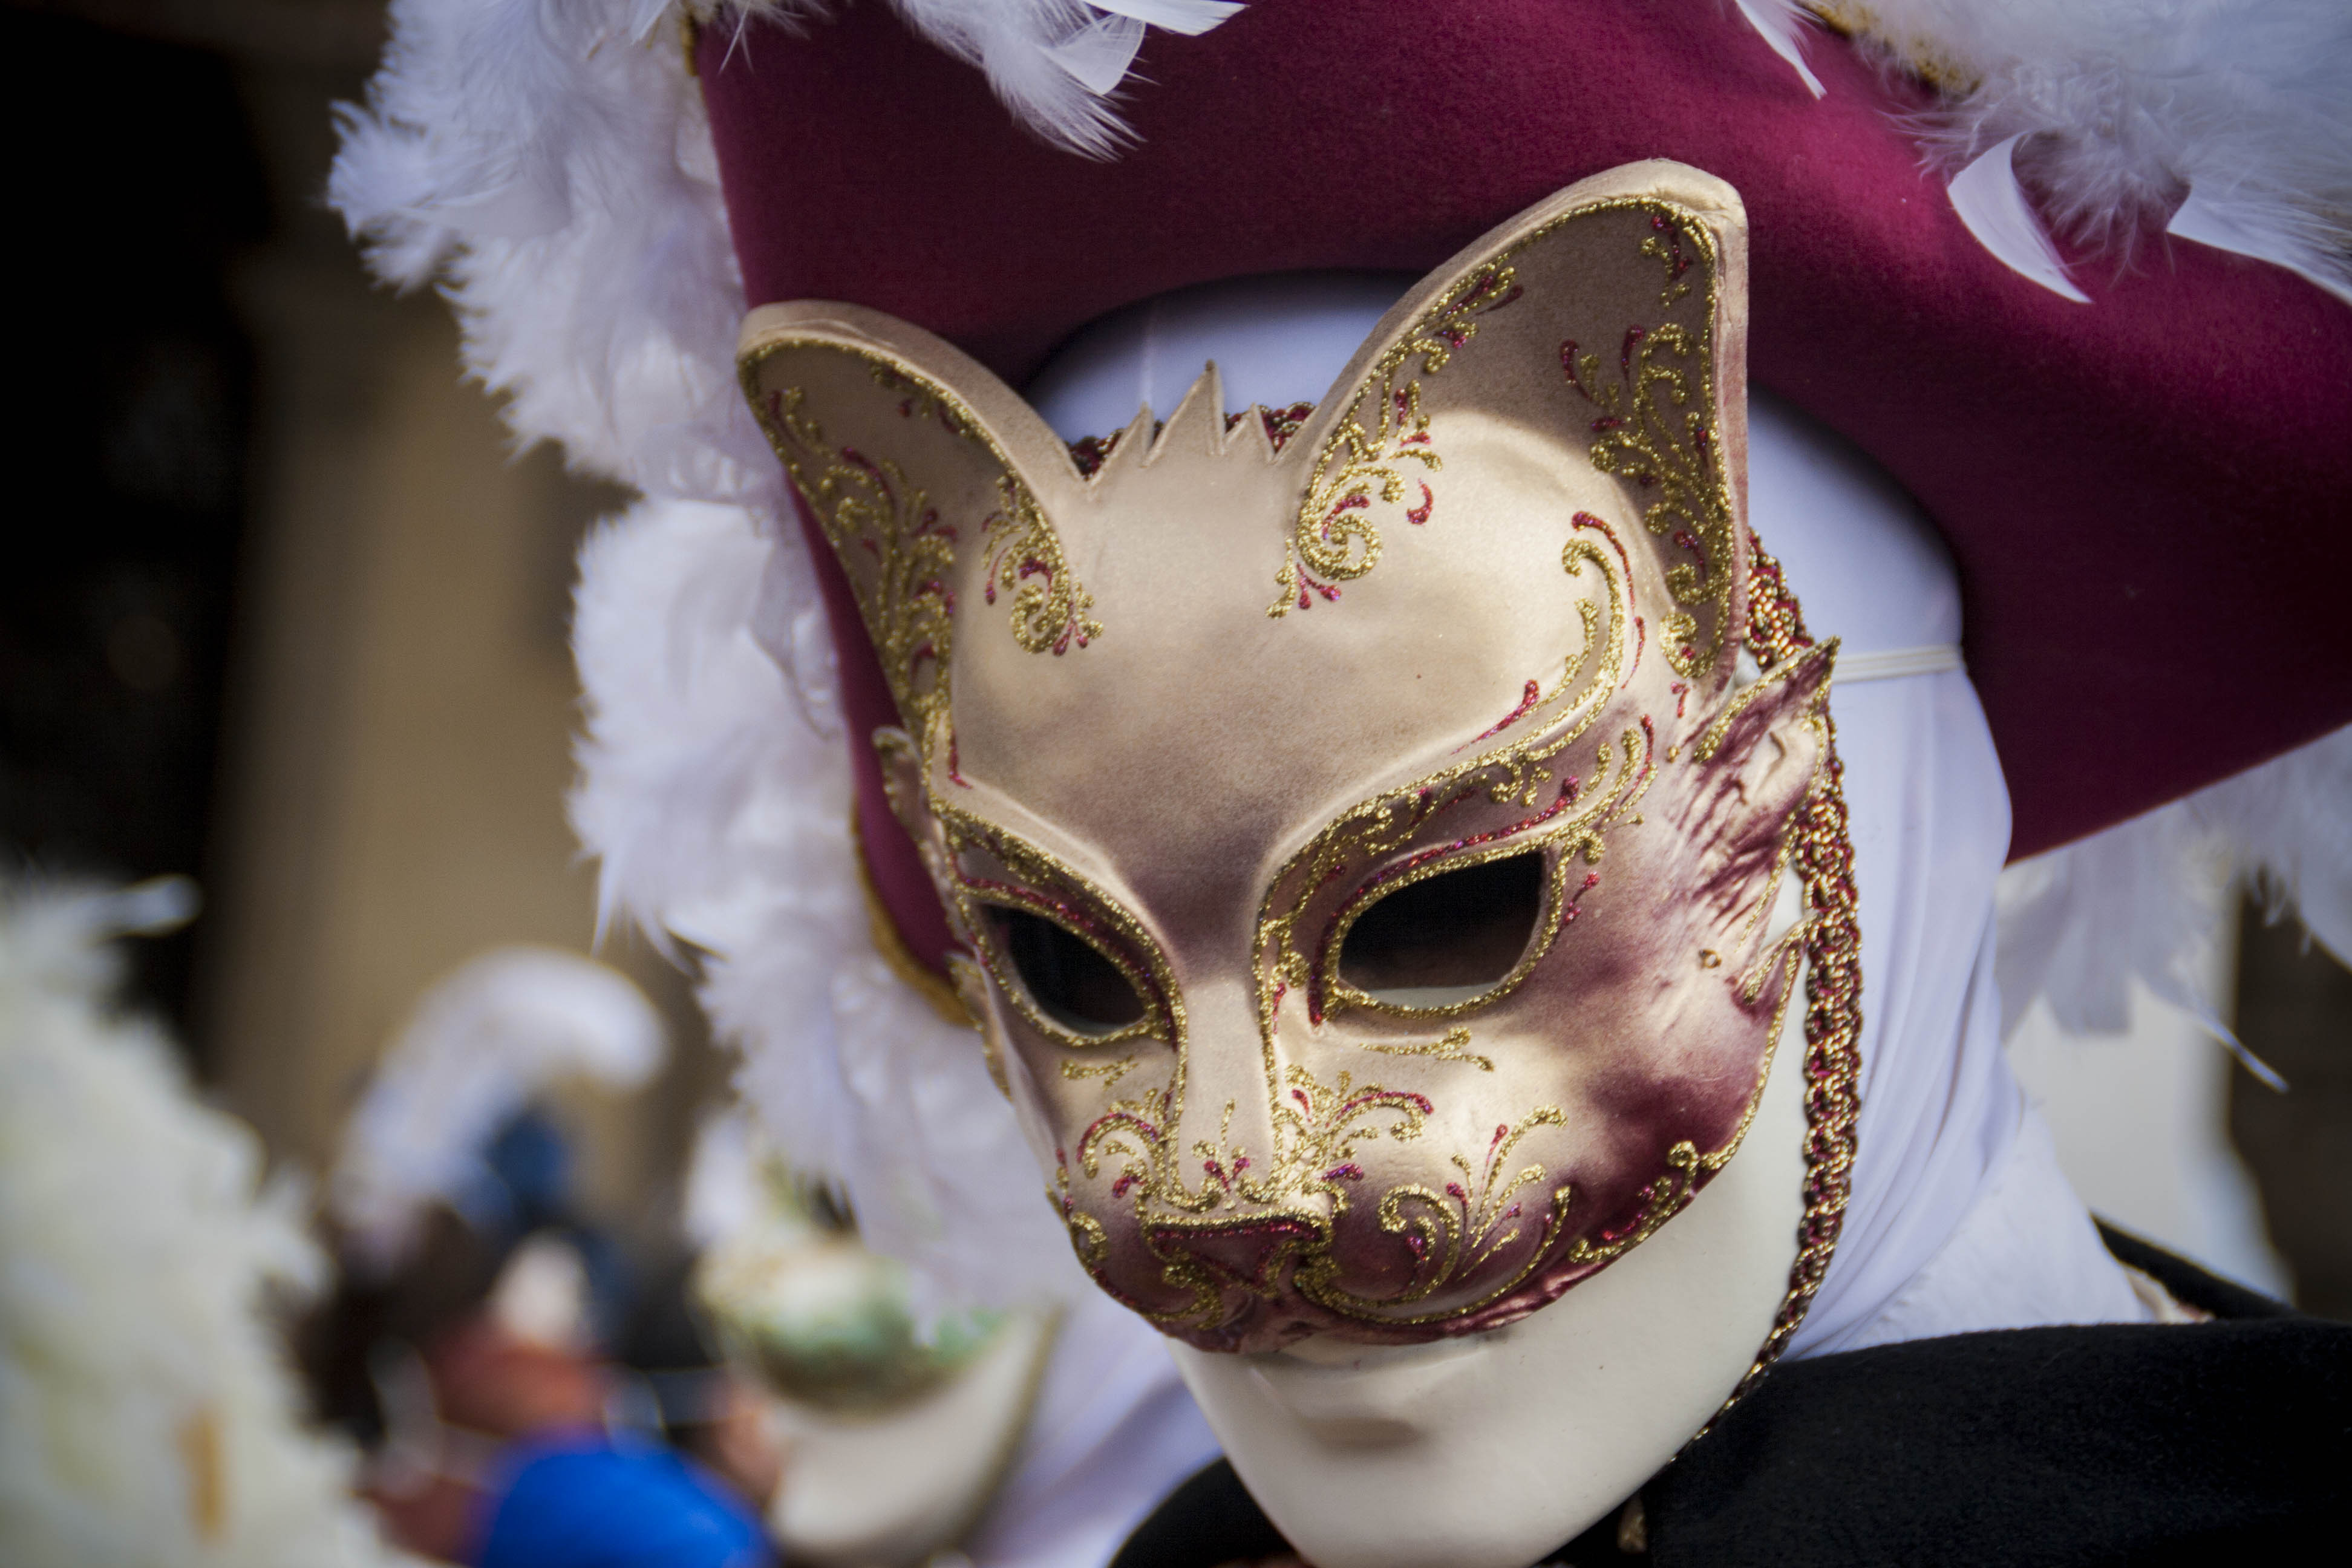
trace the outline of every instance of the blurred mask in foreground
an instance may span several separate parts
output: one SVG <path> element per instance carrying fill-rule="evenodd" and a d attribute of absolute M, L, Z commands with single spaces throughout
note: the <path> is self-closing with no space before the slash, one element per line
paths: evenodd
<path fill-rule="evenodd" d="M 1051 1315 L 1022 1311 L 952 1314 L 924 1329 L 919 1322 L 904 1268 L 861 1245 L 853 1222 L 824 1189 L 797 1176 L 731 1112 L 705 1125 L 689 1177 L 688 1224 L 706 1246 L 693 1290 L 730 1357 L 770 1391 L 770 1421 L 786 1452 L 785 1483 L 768 1512 L 770 1527 L 791 1561 L 824 1568 L 892 1568 L 926 1562 L 961 1540 L 982 1516 L 1012 1464 L 1054 1336 Z"/>

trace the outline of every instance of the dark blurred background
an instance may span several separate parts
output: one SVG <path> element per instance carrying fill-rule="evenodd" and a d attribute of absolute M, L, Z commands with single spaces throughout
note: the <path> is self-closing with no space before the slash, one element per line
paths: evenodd
<path fill-rule="evenodd" d="M 551 452 L 514 457 L 487 399 L 460 378 L 455 331 L 440 302 L 373 290 L 320 195 L 332 150 L 331 103 L 358 98 L 383 42 L 382 8 L 369 0 L 5 0 L 0 6 L 0 70 L 18 240 L 8 247 L 16 415 L 7 422 L 11 569 L 0 582 L 0 853 L 18 867 L 121 878 L 193 874 L 206 900 L 194 926 L 141 949 L 136 997 L 174 1022 L 200 1079 L 285 1154 L 320 1170 L 366 1066 L 425 985 L 485 947 L 521 941 L 590 948 L 593 889 L 561 816 L 575 693 L 563 640 L 571 553 L 584 526 L 626 498 L 565 476 Z M 2352 1318 L 2352 976 L 2287 927 L 2247 916 L 2210 976 L 2216 1002 L 2295 1089 L 2275 1097 L 2148 1004 L 2140 1009 L 2156 1036 L 2061 1060 L 2045 1046 L 2021 1048 L 2021 1068 L 2051 1100 L 2063 1153 L 2093 1204 L 2194 1253 L 2275 1246 L 2308 1309 Z M 661 1212 L 693 1115 L 724 1079 L 678 975 L 625 942 L 606 952 L 656 995 L 685 1044 L 662 1086 L 625 1106 L 581 1105 L 586 1194 L 621 1225 Z M 2236 1211 L 2199 1205 L 2217 1170 L 2246 1195 Z"/>
<path fill-rule="evenodd" d="M 202 1084 L 258 1128 L 275 1151 L 320 1171 L 369 1064 L 428 984 L 484 949 L 518 941 L 590 950 L 593 887 L 562 816 L 576 693 L 565 643 L 571 555 L 584 528 L 628 498 L 566 475 L 550 450 L 515 457 L 488 399 L 463 380 L 446 308 L 373 289 L 322 194 L 333 146 L 332 103 L 359 99 L 383 44 L 383 7 L 372 0 L 9 0 L 0 7 L 0 77 L 17 240 L 7 247 L 16 413 L 6 423 L 10 570 L 0 580 L 0 865 L 121 879 L 184 872 L 202 887 L 203 915 L 177 934 L 133 945 L 135 1000 L 170 1019 Z M 584 1094 L 568 1107 L 587 1197 L 621 1226 L 659 1227 L 692 1118 L 725 1079 L 679 974 L 620 939 L 603 952 L 656 996 L 681 1044 L 664 1083 L 622 1105 Z"/>

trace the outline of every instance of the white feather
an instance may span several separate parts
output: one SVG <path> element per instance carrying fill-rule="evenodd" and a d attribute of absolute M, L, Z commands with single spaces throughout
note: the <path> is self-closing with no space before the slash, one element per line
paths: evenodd
<path fill-rule="evenodd" d="M 299 1184 L 264 1181 L 261 1145 L 249 1128 L 197 1100 L 160 1029 L 114 1010 L 118 960 L 102 939 L 146 924 L 185 889 L 159 893 L 153 887 L 127 894 L 0 887 L 0 1562 L 29 1568 L 135 1563 L 142 1568 L 371 1568 L 415 1561 L 385 1548 L 351 1489 L 354 1458 L 341 1445 L 302 1429 L 299 1396 L 271 1324 L 272 1310 L 321 1285 L 326 1261 L 305 1233 Z"/>
<path fill-rule="evenodd" d="M 2019 137 L 2018 167 L 2055 228 L 2081 242 L 2129 254 L 2193 196 L 2189 236 L 2271 259 L 2352 300 L 2352 8 L 2336 0 L 1808 0 L 1812 8 L 1945 84 L 1948 96 L 1921 123 L 1930 153 L 1950 169 L 1964 168 L 1995 144 Z"/>
<path fill-rule="evenodd" d="M 700 997 L 717 1029 L 743 1051 L 740 1088 L 791 1161 L 831 1178 L 848 1196 L 868 1245 L 913 1267 L 926 1308 L 1067 1297 L 1085 1288 L 1009 1106 L 991 1085 L 976 1036 L 944 1023 L 888 970 L 871 945 L 849 832 L 848 757 L 824 690 L 796 697 L 765 645 L 803 633 L 761 626 L 777 598 L 778 562 L 789 555 L 740 508 L 650 500 L 593 535 L 583 551 L 574 630 L 588 715 L 572 816 L 583 843 L 601 858 L 612 910 L 702 950 Z"/>
<path fill-rule="evenodd" d="M 1129 72 L 1148 26 L 1192 37 L 1211 30 L 1244 8 L 1233 0 L 889 0 L 909 27 L 950 54 L 980 68 L 1001 100 L 1027 125 L 1052 142 L 1089 157 L 1108 158 L 1125 145 L 1130 133 L 1111 101 Z M 723 21 L 729 14 L 758 14 L 793 22 L 832 10 L 833 0 L 708 0 L 693 9 Z"/>
<path fill-rule="evenodd" d="M 2128 989 L 2132 978 L 2196 1018 L 2227 1046 L 2238 1046 L 2199 986 L 2201 960 L 2217 936 L 2221 889 L 2238 880 L 2265 895 L 2274 918 L 2293 907 L 2311 934 L 2340 960 L 2352 963 L 2352 728 L 2347 728 L 2187 797 L 2074 844 L 2020 863 L 2004 875 L 1997 954 L 2005 1034 L 2021 1021 L 2037 998 L 2047 998 L 2060 1028 L 2073 1034 L 2120 1032 L 2129 1026 Z"/>
<path fill-rule="evenodd" d="M 427 1203 L 458 1202 L 482 1175 L 482 1152 L 501 1123 L 545 1088 L 564 1077 L 582 1077 L 620 1091 L 642 1087 L 667 1058 L 666 1034 L 657 1012 L 629 980 L 605 966 L 559 950 L 519 946 L 495 950 L 461 966 L 426 993 L 380 1062 L 342 1136 L 330 1185 L 330 1205 L 363 1264 L 381 1272 L 397 1265 L 410 1246 Z"/>
<path fill-rule="evenodd" d="M 1735 0 L 1743 18 L 1793 70 L 1814 99 L 1824 97 L 1825 89 L 1803 59 L 1802 40 L 1811 15 L 1796 0 Z"/>
<path fill-rule="evenodd" d="M 2070 281 L 2062 258 L 2031 210 L 2017 178 L 2012 161 L 2021 135 L 2011 137 L 1986 150 L 1951 180 L 1947 193 L 1954 209 L 1979 244 L 2012 270 L 2072 302 L 2089 303 L 2088 298 Z"/>

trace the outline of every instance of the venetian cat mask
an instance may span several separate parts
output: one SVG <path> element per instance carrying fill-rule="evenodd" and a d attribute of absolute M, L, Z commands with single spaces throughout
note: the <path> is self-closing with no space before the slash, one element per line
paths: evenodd
<path fill-rule="evenodd" d="M 1522 215 L 1431 276 L 1382 321 L 1320 404 L 1225 416 L 1213 366 L 1171 414 L 1070 448 L 989 371 L 919 329 L 859 308 L 808 302 L 761 308 L 746 323 L 740 365 L 753 405 L 851 589 L 903 723 L 871 737 L 962 949 L 950 965 L 1083 1266 L 1106 1290 L 1195 1348 L 1255 1352 L 1305 1339 L 1400 1345 L 1497 1327 L 1538 1310 L 1653 1237 L 1734 1157 L 1757 1108 L 1804 952 L 1810 952 L 1808 1218 L 1771 1349 L 1795 1323 L 1832 1239 L 1852 1133 L 1853 923 L 1824 697 L 1834 646 L 1813 647 L 1744 523 L 1744 229 L 1729 187 L 1682 166 L 1652 163 L 1582 183 Z M 1804 886 L 1807 919 L 1777 933 L 1767 916 L 1785 879 Z"/>

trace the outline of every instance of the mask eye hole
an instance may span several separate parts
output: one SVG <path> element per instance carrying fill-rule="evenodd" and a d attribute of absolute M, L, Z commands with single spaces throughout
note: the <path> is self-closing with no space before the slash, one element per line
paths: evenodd
<path fill-rule="evenodd" d="M 1024 910 L 992 906 L 989 915 L 1001 951 L 1005 954 L 1039 1012 L 1053 1022 L 1080 1036 L 1107 1036 L 1143 1019 L 1145 1005 L 1129 981 L 1094 947 L 1054 921 Z"/>
<path fill-rule="evenodd" d="M 1534 937 L 1545 900 L 1546 863 L 1541 852 L 1530 852 L 1451 870 L 1413 882 L 1381 897 L 1358 913 L 1344 940 L 1338 970 L 1344 984 L 1374 999 L 1399 1006 L 1434 1007 L 1472 1000 L 1510 974 Z"/>

